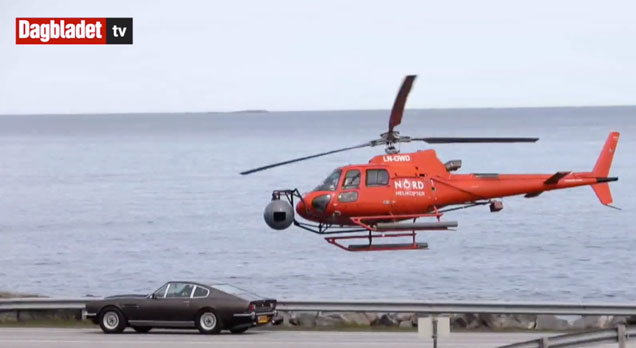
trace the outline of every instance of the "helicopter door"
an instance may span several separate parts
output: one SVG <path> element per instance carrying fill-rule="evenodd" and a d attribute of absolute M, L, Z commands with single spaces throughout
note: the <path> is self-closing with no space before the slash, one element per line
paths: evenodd
<path fill-rule="evenodd" d="M 338 195 L 337 210 L 345 210 L 350 213 L 356 210 L 359 206 L 358 202 L 359 198 L 359 189 L 361 178 L 361 174 L 360 170 L 356 169 L 351 169 L 346 172 L 342 185 L 340 192 Z"/>
<path fill-rule="evenodd" d="M 367 169 L 366 171 L 364 195 L 363 199 L 365 211 L 366 214 L 377 215 L 387 215 L 392 214 L 393 206 L 395 203 L 390 185 L 390 173 L 385 169 L 379 168 L 377 169 Z"/>

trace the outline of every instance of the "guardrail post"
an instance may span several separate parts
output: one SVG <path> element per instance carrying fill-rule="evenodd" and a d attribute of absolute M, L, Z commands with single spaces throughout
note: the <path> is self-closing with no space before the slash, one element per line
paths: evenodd
<path fill-rule="evenodd" d="M 437 317 L 435 315 L 432 319 L 432 329 L 433 335 L 432 333 L 433 343 L 433 348 L 437 348 L 437 340 L 438 336 L 437 333 L 438 329 L 437 325 L 438 325 Z"/>
<path fill-rule="evenodd" d="M 618 347 L 621 348 L 626 348 L 626 330 L 625 325 L 621 324 L 620 323 L 617 327 L 618 343 Z"/>
<path fill-rule="evenodd" d="M 542 348 L 549 348 L 549 338 L 547 337 L 542 337 L 544 338 L 539 339 L 539 347 Z"/>

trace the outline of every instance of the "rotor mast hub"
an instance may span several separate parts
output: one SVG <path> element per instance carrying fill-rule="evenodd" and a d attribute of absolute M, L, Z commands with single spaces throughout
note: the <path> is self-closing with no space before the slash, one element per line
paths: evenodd
<path fill-rule="evenodd" d="M 381 138 L 374 141 L 372 141 L 373 146 L 381 144 L 385 144 L 385 152 L 388 154 L 398 154 L 400 151 L 399 147 L 396 146 L 396 144 L 404 142 L 410 142 L 411 138 L 407 136 L 400 136 L 399 131 L 392 131 L 386 132 L 380 135 Z"/>

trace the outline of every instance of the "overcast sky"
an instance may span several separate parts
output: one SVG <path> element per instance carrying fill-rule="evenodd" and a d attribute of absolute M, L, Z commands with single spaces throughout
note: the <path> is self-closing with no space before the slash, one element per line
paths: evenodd
<path fill-rule="evenodd" d="M 274 1 L 36 1 L 0 0 L 0 114 L 203 111 L 226 111 L 248 109 L 288 110 L 359 109 L 389 109 L 403 77 L 412 73 L 420 75 L 407 105 L 411 108 L 542 106 L 567 105 L 615 105 L 636 104 L 636 2 L 632 1 L 393 1 Z M 134 44 L 130 46 L 95 46 L 15 45 L 15 17 L 134 17 Z"/>

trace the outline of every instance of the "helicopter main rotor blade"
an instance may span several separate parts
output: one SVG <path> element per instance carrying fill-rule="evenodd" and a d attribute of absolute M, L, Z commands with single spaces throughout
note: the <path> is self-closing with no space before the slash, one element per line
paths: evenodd
<path fill-rule="evenodd" d="M 532 143 L 536 142 L 540 138 L 518 137 L 427 137 L 425 138 L 411 138 L 410 141 L 422 141 L 431 144 L 438 144 L 461 143 Z"/>
<path fill-rule="evenodd" d="M 397 95 L 390 115 L 389 124 L 389 128 L 388 133 L 392 132 L 394 127 L 395 127 L 401 123 L 406 101 L 412 87 L 414 81 L 417 75 L 408 75 L 404 80 L 402 85 Z"/>
<path fill-rule="evenodd" d="M 245 175 L 280 166 L 314 158 L 336 153 L 365 147 L 372 146 L 374 145 L 371 143 L 362 144 L 345 148 L 338 149 L 313 155 L 298 158 L 268 165 L 256 168 L 241 172 L 240 175 Z"/>

